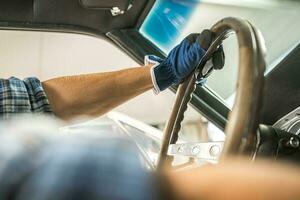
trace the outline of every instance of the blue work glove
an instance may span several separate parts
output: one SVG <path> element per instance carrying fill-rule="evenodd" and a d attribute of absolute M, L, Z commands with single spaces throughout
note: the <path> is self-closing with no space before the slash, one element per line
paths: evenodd
<path fill-rule="evenodd" d="M 178 45 L 170 52 L 166 59 L 162 59 L 158 57 L 151 55 L 145 57 L 145 65 L 153 64 L 154 65 L 151 70 L 151 75 L 155 93 L 159 93 L 159 92 L 164 90 L 170 86 L 176 84 L 183 82 L 185 78 L 189 76 L 191 72 L 193 72 L 198 65 L 200 61 L 211 44 L 213 40 L 214 35 L 210 30 L 205 30 L 200 34 L 192 34 L 188 36 Z"/>

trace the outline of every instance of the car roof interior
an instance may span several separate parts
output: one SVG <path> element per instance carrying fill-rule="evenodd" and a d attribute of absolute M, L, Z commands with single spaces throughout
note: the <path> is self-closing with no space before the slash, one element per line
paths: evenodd
<path fill-rule="evenodd" d="M 105 36 L 106 33 L 116 29 L 125 29 L 137 27 L 140 21 L 142 21 L 155 1 L 139 0 L 106 0 L 102 1 L 92 0 L 14 0 L 4 0 L 0 2 L 0 19 L 1 27 L 14 27 L 57 31 L 72 32 L 82 32 L 88 34 L 94 34 L 98 36 Z M 112 16 L 113 7 L 119 9 L 125 13 L 121 15 L 116 14 Z"/>

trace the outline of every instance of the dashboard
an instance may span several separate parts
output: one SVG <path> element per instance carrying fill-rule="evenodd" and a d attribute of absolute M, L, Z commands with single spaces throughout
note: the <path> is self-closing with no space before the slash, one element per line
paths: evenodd
<path fill-rule="evenodd" d="M 278 128 L 282 130 L 287 131 L 296 135 L 300 135 L 300 106 L 294 110 L 277 121 L 273 126 L 274 128 Z"/>

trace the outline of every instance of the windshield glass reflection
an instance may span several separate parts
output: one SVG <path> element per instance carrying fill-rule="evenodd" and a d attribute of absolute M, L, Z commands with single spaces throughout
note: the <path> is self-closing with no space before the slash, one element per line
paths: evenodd
<path fill-rule="evenodd" d="M 204 29 L 210 28 L 215 23 L 221 19 L 229 16 L 243 18 L 248 20 L 256 27 L 261 30 L 266 42 L 267 50 L 267 54 L 266 58 L 267 64 L 267 72 L 271 70 L 289 51 L 299 43 L 300 39 L 300 11 L 300 1 L 290 0 L 283 1 L 275 0 L 266 0 L 262 1 L 254 0 L 201 0 L 158 0 L 140 30 L 141 33 L 166 53 L 167 53 L 187 35 L 194 32 L 200 32 Z M 231 97 L 235 91 L 235 87 L 238 61 L 238 51 L 236 38 L 232 36 L 224 42 L 224 48 L 226 56 L 226 64 L 223 70 L 213 73 L 208 80 L 207 85 L 225 100 Z"/>

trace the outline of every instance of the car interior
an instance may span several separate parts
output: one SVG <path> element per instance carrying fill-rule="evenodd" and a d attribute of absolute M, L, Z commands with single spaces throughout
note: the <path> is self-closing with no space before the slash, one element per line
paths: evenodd
<path fill-rule="evenodd" d="M 276 38 L 264 38 L 264 34 L 256 27 L 256 23 L 244 17 L 226 15 L 219 18 L 211 18 L 212 23 L 197 21 L 202 26 L 195 29 L 188 27 L 186 33 L 192 30 L 209 29 L 216 33 L 215 40 L 199 64 L 199 69 L 204 67 L 205 71 L 196 70 L 186 81 L 179 85 L 170 88 L 176 95 L 170 116 L 166 124 L 160 145 L 159 154 L 154 168 L 158 169 L 167 164 L 172 165 L 175 155 L 184 156 L 194 159 L 217 161 L 230 157 L 242 155 L 252 159 L 263 158 L 295 162 L 299 165 L 300 159 L 300 68 L 300 30 L 296 29 L 300 5 L 300 1 L 283 1 L 269 0 L 265 5 L 282 15 L 288 10 L 293 18 L 286 18 L 290 23 L 287 38 L 286 46 L 281 45 L 282 41 L 278 41 L 270 50 L 273 57 L 266 57 L 268 53 L 266 45 L 273 42 Z M 218 7 L 218 1 L 213 1 L 147 0 L 18 0 L 0 0 L 0 29 L 5 30 L 59 32 L 81 34 L 103 39 L 120 49 L 137 62 L 143 66 L 144 56 L 153 54 L 162 57 L 166 56 L 169 49 L 175 45 L 185 33 L 181 28 L 200 10 L 196 9 L 189 10 L 196 5 Z M 188 105 L 225 133 L 225 141 L 198 142 L 178 143 L 179 132 Z M 234 40 L 236 45 L 231 45 L 231 49 L 225 52 L 225 60 L 231 64 L 230 60 L 236 59 L 236 66 L 229 66 L 235 68 L 236 78 L 229 73 L 224 76 L 224 81 L 228 80 L 234 85 L 227 90 L 234 90 L 230 94 L 218 92 L 217 84 L 222 84 L 221 72 L 227 69 L 215 70 L 208 65 L 212 52 L 222 44 L 226 47 L 228 40 Z M 151 19 L 153 13 L 158 15 L 159 20 L 178 18 L 181 23 L 171 26 L 161 21 L 166 30 L 151 28 Z M 267 14 L 272 12 L 263 10 L 258 2 L 249 0 L 248 4 L 252 9 Z M 199 84 L 199 74 L 204 76 L 208 84 Z M 228 7 L 235 6 L 236 1 L 228 1 Z M 268 23 L 274 23 L 274 30 L 278 25 L 268 18 Z M 228 56 L 228 51 L 232 51 L 235 57 Z M 286 34 L 279 30 L 277 34 Z M 233 100 L 229 103 L 225 98 Z M 164 39 L 161 35 L 168 35 Z"/>

